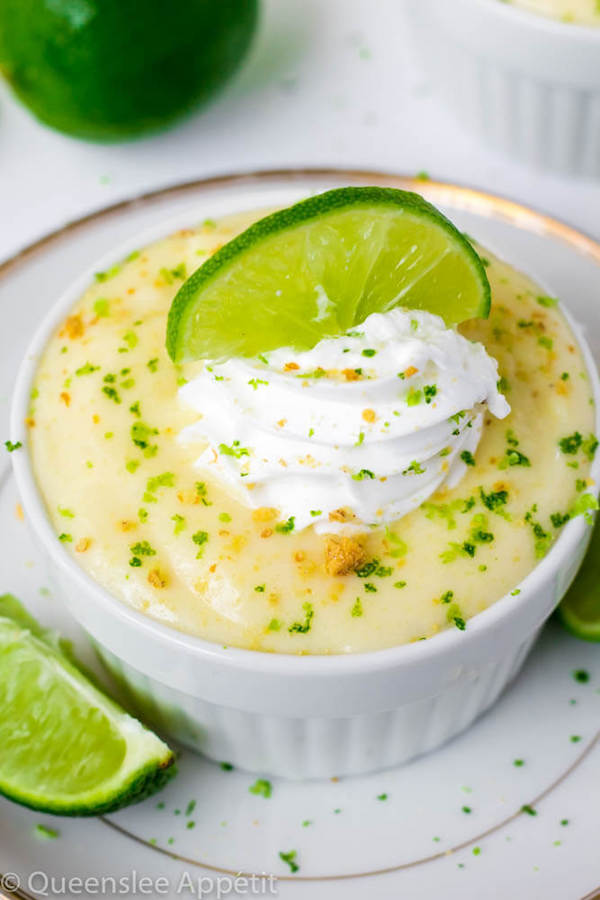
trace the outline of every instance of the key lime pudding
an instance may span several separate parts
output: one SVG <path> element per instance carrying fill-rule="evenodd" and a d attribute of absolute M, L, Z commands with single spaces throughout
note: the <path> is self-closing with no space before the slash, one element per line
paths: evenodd
<path fill-rule="evenodd" d="M 523 9 L 544 16 L 553 18 L 566 23 L 588 26 L 600 26 L 600 6 L 596 0 L 501 0 Z"/>
<path fill-rule="evenodd" d="M 27 424 L 33 468 L 58 539 L 89 575 L 124 603 L 179 630 L 219 644 L 284 654 L 338 654 L 380 649 L 430 638 L 446 629 L 468 630 L 470 618 L 512 592 L 548 551 L 567 521 L 597 506 L 589 474 L 596 447 L 593 400 L 582 354 L 558 302 L 523 274 L 473 244 L 421 198 L 398 191 L 365 188 L 336 190 L 270 216 L 245 213 L 177 232 L 100 273 L 52 336 L 39 363 Z"/>

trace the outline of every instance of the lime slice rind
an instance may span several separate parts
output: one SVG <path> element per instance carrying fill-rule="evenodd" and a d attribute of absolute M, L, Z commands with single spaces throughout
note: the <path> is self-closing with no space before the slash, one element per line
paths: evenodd
<path fill-rule="evenodd" d="M 0 597 L 0 704 L 3 714 L 0 724 L 0 739 L 3 749 L 0 759 L 0 793 L 12 800 L 36 810 L 65 816 L 93 816 L 115 811 L 143 799 L 159 790 L 174 774 L 172 751 L 159 738 L 130 716 L 93 684 L 61 651 L 58 640 L 51 632 L 45 632 L 23 609 L 14 597 Z"/>
<path fill-rule="evenodd" d="M 576 637 L 592 642 L 600 642 L 600 529 L 597 516 L 586 556 L 581 567 L 557 611 L 558 617 L 567 630 Z"/>
<path fill-rule="evenodd" d="M 250 357 L 283 346 L 308 350 L 323 338 L 338 335 L 363 322 L 371 313 L 387 311 L 397 306 L 426 310 L 441 315 L 448 325 L 490 313 L 490 289 L 484 266 L 470 242 L 447 218 L 418 194 L 389 188 L 350 187 L 325 192 L 265 217 L 219 249 L 183 284 L 172 304 L 167 325 L 167 349 L 172 359 L 178 363 L 202 358 L 223 359 L 235 356 Z"/>

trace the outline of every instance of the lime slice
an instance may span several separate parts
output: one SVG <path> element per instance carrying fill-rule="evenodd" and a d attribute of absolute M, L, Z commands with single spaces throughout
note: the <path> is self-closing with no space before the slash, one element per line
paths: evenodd
<path fill-rule="evenodd" d="M 0 727 L 0 792 L 10 799 L 35 809 L 61 815 L 100 815 L 143 799 L 164 785 L 174 772 L 172 752 L 160 739 L 127 714 L 87 679 L 59 648 L 59 642 L 28 615 L 12 596 L 0 596 Z"/>
<path fill-rule="evenodd" d="M 600 642 L 600 528 L 597 520 L 584 562 L 569 590 L 558 609 L 558 616 L 567 630 L 577 637 L 589 641 Z"/>
<path fill-rule="evenodd" d="M 329 191 L 267 216 L 222 247 L 183 284 L 170 308 L 167 331 L 167 349 L 174 362 L 256 355 L 285 345 L 308 350 L 325 337 L 339 335 L 364 321 L 371 314 L 401 306 L 439 314 L 449 326 L 474 317 L 487 317 L 490 305 L 490 287 L 481 261 L 468 240 L 440 212 L 419 195 L 390 188 L 352 187 Z"/>

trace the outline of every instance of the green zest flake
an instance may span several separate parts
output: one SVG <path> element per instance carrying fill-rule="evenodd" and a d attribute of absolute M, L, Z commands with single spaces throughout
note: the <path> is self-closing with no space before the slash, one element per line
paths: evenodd
<path fill-rule="evenodd" d="M 125 468 L 128 472 L 133 473 L 138 469 L 140 464 L 139 460 L 130 460 L 126 462 Z"/>
<path fill-rule="evenodd" d="M 427 501 L 421 504 L 421 508 L 425 513 L 426 517 L 431 520 L 438 518 L 446 522 L 448 530 L 456 528 L 456 521 L 454 517 L 454 512 L 464 512 L 464 502 L 461 500 L 456 500 L 448 504 L 435 504 Z"/>
<path fill-rule="evenodd" d="M 558 529 L 564 525 L 570 518 L 570 514 L 557 512 L 550 515 L 550 519 L 553 526 Z"/>
<path fill-rule="evenodd" d="M 232 519 L 231 515 L 226 512 L 221 512 L 218 516 L 219 521 L 223 522 L 224 523 L 228 523 L 232 521 Z"/>
<path fill-rule="evenodd" d="M 289 865 L 291 873 L 295 873 L 299 870 L 299 866 L 296 861 L 297 853 L 294 849 L 286 852 L 282 851 L 279 852 L 279 856 L 282 861 Z"/>
<path fill-rule="evenodd" d="M 511 522 L 511 516 L 505 508 L 504 508 L 508 501 L 508 492 L 503 490 L 487 493 L 480 487 L 480 498 L 484 506 L 489 510 L 500 516 L 506 520 Z"/>
<path fill-rule="evenodd" d="M 139 418 L 141 416 L 140 403 L 138 400 L 129 407 L 129 412 L 133 414 L 135 416 Z"/>
<path fill-rule="evenodd" d="M 295 525 L 295 516 L 290 516 L 287 521 L 282 523 L 278 523 L 275 527 L 275 531 L 282 534 L 287 534 L 291 533 L 294 529 Z"/>
<path fill-rule="evenodd" d="M 472 853 L 475 857 L 476 856 L 480 855 L 481 851 L 481 849 L 479 846 L 475 846 L 474 848 L 473 846 Z"/>
<path fill-rule="evenodd" d="M 60 835 L 59 831 L 42 824 L 37 824 L 34 830 L 36 835 L 44 839 L 57 839 Z"/>
<path fill-rule="evenodd" d="M 288 631 L 291 633 L 307 633 L 310 631 L 312 620 L 314 616 L 314 610 L 312 604 L 308 602 L 305 602 L 302 607 L 305 613 L 305 618 L 303 622 L 295 622 L 289 626 Z"/>
<path fill-rule="evenodd" d="M 116 276 L 120 272 L 121 268 L 121 264 L 116 264 L 107 270 L 103 272 L 99 272 L 95 273 L 95 278 L 97 282 L 104 282 Z"/>
<path fill-rule="evenodd" d="M 581 741 L 582 739 L 580 735 L 571 735 L 570 740 L 573 743 L 577 743 Z"/>
<path fill-rule="evenodd" d="M 499 468 L 503 469 L 509 466 L 519 466 L 530 467 L 531 463 L 528 457 L 518 450 L 512 447 L 507 449 L 505 457 L 499 464 Z"/>
<path fill-rule="evenodd" d="M 535 540 L 534 549 L 537 558 L 543 558 L 547 552 L 552 541 L 552 537 L 544 529 L 540 523 L 533 518 L 534 515 L 537 511 L 537 503 L 525 514 L 525 521 L 531 526 Z"/>
<path fill-rule="evenodd" d="M 521 592 L 521 591 L 518 587 L 510 592 L 510 596 L 518 596 Z"/>
<path fill-rule="evenodd" d="M 260 593 L 264 593 L 265 591 L 266 585 L 264 584 L 260 584 L 262 585 L 257 585 L 254 587 L 254 591 Z"/>
<path fill-rule="evenodd" d="M 316 369 L 310 372 L 307 372 L 296 375 L 297 378 L 307 379 L 308 378 L 317 379 L 326 376 L 326 370 L 321 367 L 317 367 Z M 360 374 L 360 370 L 355 370 L 356 372 Z"/>
<path fill-rule="evenodd" d="M 466 450 L 461 452 L 460 457 L 463 462 L 468 466 L 475 466 L 475 459 L 473 455 L 470 451 Z"/>
<path fill-rule="evenodd" d="M 10 453 L 14 452 L 22 447 L 22 441 L 13 442 L 7 439 L 4 443 L 6 450 Z"/>
<path fill-rule="evenodd" d="M 174 523 L 174 534 L 177 535 L 181 533 L 185 529 L 186 525 L 186 521 L 184 517 L 179 514 L 176 514 L 171 517 L 171 519 Z"/>
<path fill-rule="evenodd" d="M 408 550 L 408 547 L 405 541 L 388 527 L 386 525 L 385 532 L 386 541 L 393 545 L 391 549 L 387 550 L 389 555 L 394 558 L 399 558 L 405 556 Z"/>
<path fill-rule="evenodd" d="M 134 332 L 130 330 L 123 335 L 123 340 L 127 346 L 128 349 L 133 349 L 137 346 L 138 342 L 138 337 Z M 120 353 L 122 348 L 120 348 Z"/>
<path fill-rule="evenodd" d="M 252 386 L 255 391 L 257 390 L 259 385 L 263 385 L 268 386 L 269 382 L 267 381 L 256 378 L 255 378 L 248 380 L 248 384 Z"/>
<path fill-rule="evenodd" d="M 425 385 L 423 389 L 426 404 L 430 404 L 435 396 L 437 395 L 437 387 L 434 383 L 433 385 Z"/>
<path fill-rule="evenodd" d="M 208 501 L 207 496 L 207 488 L 205 482 L 195 482 L 195 490 L 197 495 L 201 502 L 205 506 L 211 506 L 212 502 Z"/>
<path fill-rule="evenodd" d="M 538 337 L 538 344 L 548 350 L 553 350 L 553 340 L 544 335 Z"/>
<path fill-rule="evenodd" d="M 357 441 L 355 442 L 355 446 L 361 446 L 364 441 L 365 436 L 364 432 L 360 431 Z"/>
<path fill-rule="evenodd" d="M 234 767 L 232 763 L 226 762 L 221 762 L 220 764 L 220 768 L 224 771 L 229 771 L 227 772 L 233 771 Z"/>
<path fill-rule="evenodd" d="M 196 800 L 191 800 L 188 804 L 185 811 L 185 816 L 189 817 L 192 814 L 196 807 Z"/>
<path fill-rule="evenodd" d="M 187 271 L 185 262 L 182 262 L 170 270 L 164 267 L 160 269 L 159 274 L 167 284 L 172 284 L 175 279 L 178 278 L 182 280 L 185 280 L 187 276 Z"/>
<path fill-rule="evenodd" d="M 366 469 L 362 469 L 357 473 L 356 473 L 351 476 L 353 480 L 360 481 L 364 480 L 366 478 L 370 479 L 374 479 L 376 477 L 372 471 Z"/>
<path fill-rule="evenodd" d="M 413 460 L 407 468 L 408 469 L 403 470 L 402 475 L 408 475 L 413 474 L 417 475 L 422 474 L 427 470 L 417 461 Z"/>
<path fill-rule="evenodd" d="M 109 385 L 104 385 L 102 388 L 102 392 L 110 399 L 119 405 L 121 402 L 121 398 L 117 390 L 113 386 Z"/>
<path fill-rule="evenodd" d="M 104 433 L 104 438 L 108 440 L 114 437 L 114 432 L 110 431 L 108 431 Z"/>
<path fill-rule="evenodd" d="M 591 513 L 594 510 L 598 509 L 598 502 L 595 496 L 589 493 L 585 493 L 577 497 L 568 515 L 571 519 L 583 514 L 585 521 L 589 524 L 591 524 L 593 520 Z"/>
<path fill-rule="evenodd" d="M 537 811 L 529 804 L 524 804 L 521 808 L 521 812 L 522 812 L 530 816 L 535 816 L 537 815 Z"/>
<path fill-rule="evenodd" d="M 362 350 L 362 355 L 366 357 L 373 357 L 375 356 L 377 351 L 374 349 L 367 348 Z"/>
<path fill-rule="evenodd" d="M 138 516 L 139 520 L 143 523 L 143 522 L 147 521 L 149 515 L 147 510 L 141 507 L 138 511 Z"/>
<path fill-rule="evenodd" d="M 151 546 L 148 541 L 140 541 L 130 546 L 130 550 L 133 555 L 133 558 L 130 562 L 130 565 L 141 565 L 141 562 L 135 563 L 134 564 L 133 559 L 137 559 L 143 556 L 148 557 L 156 556 L 156 551 Z"/>
<path fill-rule="evenodd" d="M 513 765 L 516 767 L 523 767 L 524 765 L 524 760 L 522 759 L 516 759 L 513 761 Z"/>
<path fill-rule="evenodd" d="M 598 440 L 595 435 L 591 434 L 584 440 L 582 444 L 582 450 L 589 460 L 592 461 L 594 458 L 596 451 L 598 447 Z"/>
<path fill-rule="evenodd" d="M 407 583 L 406 581 L 398 581 L 393 584 L 393 588 L 401 589 L 405 587 Z"/>
<path fill-rule="evenodd" d="M 555 298 L 548 296 L 537 296 L 537 301 L 540 305 L 547 308 L 551 308 L 557 306 L 558 302 L 559 302 L 557 298 Z"/>
<path fill-rule="evenodd" d="M 448 607 L 447 614 L 447 620 L 450 624 L 454 624 L 456 628 L 462 631 L 466 630 L 466 623 L 459 607 L 457 604 L 452 604 Z"/>
<path fill-rule="evenodd" d="M 143 498 L 145 502 L 157 502 L 156 496 L 154 496 L 158 489 L 162 487 L 173 487 L 175 483 L 175 474 L 170 472 L 165 472 L 147 479 L 146 491 Z"/>
<path fill-rule="evenodd" d="M 462 812 L 466 814 L 470 814 L 472 811 L 472 809 L 468 806 L 463 806 L 462 808 Z"/>
<path fill-rule="evenodd" d="M 280 620 L 276 619 L 272 619 L 267 626 L 267 630 L 277 632 L 281 630 L 282 624 Z"/>
<path fill-rule="evenodd" d="M 144 452 L 144 456 L 151 457 L 155 455 L 158 449 L 157 445 L 150 442 L 151 437 L 159 434 L 158 429 L 153 428 L 140 420 L 137 420 L 131 427 L 130 431 L 132 442 Z"/>
<path fill-rule="evenodd" d="M 110 314 L 110 304 L 108 299 L 103 298 L 99 298 L 94 302 L 93 309 L 95 315 L 99 318 L 108 317 Z"/>
<path fill-rule="evenodd" d="M 263 354 L 258 354 L 257 357 L 263 364 L 267 366 L 269 365 L 269 361 L 267 357 Z"/>
<path fill-rule="evenodd" d="M 388 794 L 386 793 L 382 793 L 378 795 L 376 799 L 379 801 L 386 801 L 388 798 Z"/>
<path fill-rule="evenodd" d="M 351 617 L 361 617 L 363 614 L 363 610 L 361 600 L 359 596 L 353 605 L 351 609 Z"/>
<path fill-rule="evenodd" d="M 61 533 L 58 537 L 59 541 L 64 542 L 72 542 L 73 538 L 71 534 L 65 533 Z"/>
<path fill-rule="evenodd" d="M 442 595 L 440 599 L 440 603 L 445 604 L 447 604 L 451 602 L 454 596 L 454 592 L 452 590 L 448 590 Z"/>
<path fill-rule="evenodd" d="M 82 376 L 87 375 L 99 370 L 100 366 L 95 366 L 88 362 L 87 362 L 75 370 L 75 376 Z"/>
<path fill-rule="evenodd" d="M 58 506 L 57 509 L 60 515 L 67 518 L 74 518 L 75 516 L 74 512 L 71 510 L 67 508 Z"/>
<path fill-rule="evenodd" d="M 159 359 L 157 358 L 153 358 L 147 362 L 147 367 L 151 373 L 155 373 L 157 371 L 158 367 Z"/>
<path fill-rule="evenodd" d="M 560 449 L 563 454 L 572 455 L 576 454 L 581 447 L 583 442 L 583 436 L 577 431 L 571 435 L 560 439 L 558 443 Z"/>
<path fill-rule="evenodd" d="M 250 793 L 261 796 L 268 799 L 272 794 L 272 783 L 268 780 L 259 778 L 248 789 Z"/>
<path fill-rule="evenodd" d="M 232 456 L 239 459 L 243 456 L 249 456 L 249 449 L 240 446 L 240 440 L 234 440 L 231 446 L 229 446 L 223 443 L 219 444 L 219 452 L 223 455 Z"/>
<path fill-rule="evenodd" d="M 201 558 L 203 554 L 203 545 L 208 541 L 209 537 L 208 532 L 200 530 L 192 535 L 192 541 L 200 548 L 196 556 L 196 560 L 197 559 Z"/>
<path fill-rule="evenodd" d="M 572 672 L 572 675 L 575 681 L 582 684 L 589 683 L 590 679 L 590 675 L 588 671 L 584 669 L 577 669 Z"/>
<path fill-rule="evenodd" d="M 375 585 L 371 583 L 365 583 L 364 586 L 364 590 L 371 593 L 373 592 L 377 592 L 377 589 Z"/>
<path fill-rule="evenodd" d="M 320 510 L 310 510 L 310 515 L 313 517 L 317 517 L 322 515 L 322 511 Z"/>
<path fill-rule="evenodd" d="M 420 404 L 423 398 L 423 391 L 420 389 L 411 388 L 408 392 L 406 396 L 406 402 L 408 406 L 414 406 Z"/>

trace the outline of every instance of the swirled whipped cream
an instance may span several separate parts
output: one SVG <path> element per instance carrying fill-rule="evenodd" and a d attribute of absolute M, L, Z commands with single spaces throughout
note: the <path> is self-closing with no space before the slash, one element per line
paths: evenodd
<path fill-rule="evenodd" d="M 421 504 L 443 484 L 453 487 L 461 478 L 479 442 L 485 408 L 501 419 L 511 410 L 498 390 L 498 365 L 481 344 L 467 340 L 432 313 L 399 309 L 369 316 L 359 327 L 341 336 L 324 339 L 308 352 L 283 347 L 252 359 L 234 358 L 221 363 L 206 363 L 199 375 L 179 389 L 180 400 L 198 413 L 198 420 L 181 431 L 179 441 L 199 443 L 198 466 L 225 483 L 246 506 L 278 508 L 280 519 L 297 531 L 313 524 L 318 532 L 358 530 L 395 521 Z"/>

